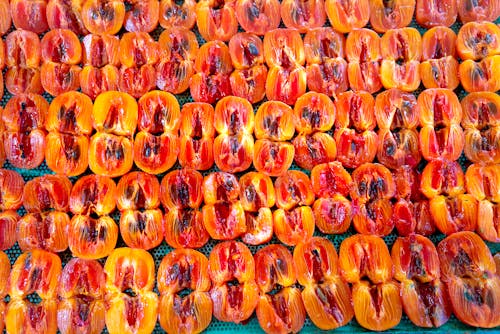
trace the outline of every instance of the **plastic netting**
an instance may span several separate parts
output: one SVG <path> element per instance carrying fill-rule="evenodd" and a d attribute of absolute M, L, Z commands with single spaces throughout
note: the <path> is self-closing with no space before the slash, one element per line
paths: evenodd
<path fill-rule="evenodd" d="M 453 315 L 447 323 L 438 329 L 427 329 L 417 327 L 411 323 L 407 316 L 403 315 L 400 324 L 390 331 L 394 333 L 437 332 L 499 332 L 499 329 L 479 329 L 468 326 L 457 320 Z M 248 333 L 263 333 L 254 314 L 245 324 L 238 324 L 222 322 L 214 318 L 205 333 L 214 333 L 218 332 L 231 333 L 243 332 Z M 26 182 L 35 177 L 53 173 L 45 163 L 33 170 L 19 169 L 15 168 L 7 161 L 3 168 L 15 170 L 21 174 Z M 149 251 L 153 257 L 157 269 L 164 256 L 173 249 L 164 240 L 161 245 Z M 315 235 L 327 237 L 334 245 L 338 252 L 341 243 L 344 239 L 356 233 L 352 227 L 346 233 L 339 235 L 324 235 L 316 229 Z M 369 332 L 357 324 L 353 319 L 348 325 L 334 330 L 338 333 Z M 5 251 L 12 264 L 22 252 L 17 243 L 13 247 Z M 308 333 L 317 333 L 324 332 L 313 325 L 308 317 L 301 332 Z M 208 257 L 212 249 L 218 241 L 210 240 L 207 244 L 198 250 Z M 194 101 L 188 92 L 176 96 L 181 107 L 186 103 Z M 398 236 L 395 230 L 389 235 L 383 238 L 390 249 Z M 64 266 L 72 257 L 72 253 L 68 250 L 59 254 Z M 12 96 L 6 89 L 0 103 L 3 108 Z M 437 232 L 429 238 L 436 244 L 444 238 L 443 234 Z M 487 243 L 493 254 L 500 252 L 500 244 Z M 463 154 L 459 161 L 464 171 L 470 163 Z M 164 29 L 159 26 L 151 34 L 156 41 Z M 467 94 L 460 85 L 455 91 L 460 100 Z M 419 26 L 413 18 L 410 26 L 418 29 L 422 35 L 426 30 Z M 194 30 L 200 46 L 205 42 L 195 26 Z M 111 216 L 118 225 L 120 214 L 116 210 Z M 259 246 L 248 246 L 253 254 L 259 249 L 268 244 Z M 120 235 L 116 247 L 127 247 Z M 457 33 L 461 26 L 458 21 L 450 27 Z M 212 169 L 202 172 L 204 176 L 219 169 L 215 165 Z M 153 333 L 164 333 L 158 322 Z M 53 97 L 45 92 L 43 95 L 47 101 L 51 102 Z M 424 89 L 422 85 L 413 93 L 417 96 Z M 38 301 L 36 296 L 27 296 L 33 303 Z M 274 236 L 274 238 L 267 244 L 280 243 Z M 21 216 L 26 213 L 22 207 L 18 212 Z M 294 162 L 290 169 L 300 169 Z M 260 106 L 262 102 L 254 105 L 254 112 Z M 179 169 L 181 165 L 177 163 L 172 169 Z M 160 182 L 163 174 L 157 176 Z M 70 180 L 74 183 L 77 178 L 74 177 Z M 500 25 L 500 19 L 494 22 Z M 105 258 L 99 261 L 104 264 Z M 89 169 L 84 175 L 91 173 Z M 133 170 L 139 170 L 134 166 Z M 303 170 L 309 175 L 309 171 Z M 104 333 L 108 333 L 105 328 Z M 328 19 L 326 25 L 329 25 Z M 245 173 L 239 173 L 238 176 Z M 114 180 L 117 182 L 119 178 Z"/>

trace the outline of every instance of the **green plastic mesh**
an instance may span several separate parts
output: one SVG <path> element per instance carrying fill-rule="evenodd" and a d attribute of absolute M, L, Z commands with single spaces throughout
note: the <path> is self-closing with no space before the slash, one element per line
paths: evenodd
<path fill-rule="evenodd" d="M 401 333 L 430 332 L 478 332 L 498 333 L 500 329 L 478 329 L 465 325 L 452 316 L 448 323 L 438 329 L 427 329 L 414 326 L 406 315 L 402 315 L 401 323 L 390 331 L 394 333 Z M 253 333 L 263 333 L 254 314 L 245 324 L 237 324 L 221 322 L 214 318 L 205 332 L 210 333 L 222 332 L 227 333 L 236 333 L 240 332 Z M 35 177 L 53 173 L 44 163 L 34 170 L 16 169 L 7 161 L 3 168 L 15 170 L 23 176 L 24 180 L 28 181 Z M 347 232 L 341 235 L 324 235 L 316 229 L 315 235 L 327 237 L 335 246 L 338 252 L 341 243 L 344 239 L 356 233 L 352 226 Z M 157 269 L 163 257 L 173 249 L 163 241 L 161 245 L 149 251 L 154 258 Z M 353 320 L 348 325 L 335 330 L 336 333 L 368 332 Z M 12 248 L 5 251 L 12 264 L 22 252 L 17 243 Z M 307 317 L 302 332 L 307 333 L 317 333 L 324 332 L 314 326 Z M 193 102 L 192 96 L 187 92 L 176 96 L 182 108 L 185 103 Z M 199 251 L 208 256 L 216 243 L 213 239 L 206 244 Z M 383 238 L 390 249 L 397 237 L 396 230 L 393 233 Z M 68 250 L 59 254 L 64 266 L 72 257 L 71 252 Z M 429 237 L 436 244 L 444 238 L 444 234 L 437 233 Z M 500 244 L 487 243 L 493 254 L 500 252 Z M 460 85 L 455 91 L 460 100 L 467 94 Z M 11 96 L 6 89 L 0 105 L 4 107 Z M 159 27 L 151 34 L 156 41 L 164 28 Z M 414 18 L 410 26 L 418 29 L 422 35 L 426 31 L 416 23 Z M 464 171 L 469 163 L 463 155 L 459 160 Z M 205 42 L 195 26 L 194 31 L 201 46 Z M 461 24 L 457 22 L 450 27 L 456 32 L 460 29 Z M 116 247 L 126 247 L 124 241 L 119 237 Z M 153 333 L 164 333 L 158 322 Z M 219 169 L 215 165 L 213 168 L 202 173 L 204 176 Z M 265 245 L 249 247 L 253 254 Z M 119 220 L 119 213 L 115 212 L 112 216 L 117 224 Z M 38 296 L 28 296 L 29 300 L 35 302 L 39 301 Z M 46 92 L 43 96 L 50 102 L 54 99 Z M 417 95 L 424 89 L 422 85 L 413 93 Z M 274 236 L 269 244 L 280 243 Z M 290 169 L 300 169 L 294 163 Z M 25 212 L 21 207 L 19 214 L 24 216 Z M 177 163 L 172 169 L 177 169 L 181 166 Z M 254 105 L 255 111 L 262 102 Z M 77 178 L 70 178 L 73 183 Z M 160 181 L 164 174 L 158 176 Z M 500 19 L 494 22 L 500 24 Z M 86 174 L 92 173 L 88 169 Z M 104 263 L 104 258 L 99 262 Z M 310 175 L 309 171 L 303 171 Z"/>

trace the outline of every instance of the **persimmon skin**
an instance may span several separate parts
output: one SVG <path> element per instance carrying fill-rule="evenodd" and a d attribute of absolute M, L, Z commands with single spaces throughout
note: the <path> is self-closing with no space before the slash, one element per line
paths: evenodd
<path fill-rule="evenodd" d="M 417 0 L 416 2 L 415 15 L 417 23 L 425 28 L 429 28 L 439 26 L 444 26 L 448 27 L 455 23 L 457 16 L 458 10 L 458 6 L 456 1 L 444 0 L 432 0 L 428 1 L 422 0 Z"/>
<path fill-rule="evenodd" d="M 282 16 L 276 14 L 280 11 L 280 2 L 276 0 L 268 0 L 260 2 L 249 0 L 237 0 L 235 6 L 235 12 L 239 25 L 247 32 L 262 36 L 268 31 L 278 28 Z"/>
<path fill-rule="evenodd" d="M 368 22 L 370 17 L 370 2 L 363 0 L 349 0 L 348 2 L 344 2 L 337 0 L 327 0 L 325 3 L 326 12 L 331 25 L 337 31 L 344 33 L 348 33 L 356 29 L 364 27 Z"/>

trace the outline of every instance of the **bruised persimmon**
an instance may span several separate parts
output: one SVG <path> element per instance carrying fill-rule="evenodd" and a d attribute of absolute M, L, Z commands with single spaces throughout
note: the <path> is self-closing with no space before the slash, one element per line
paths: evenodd
<path fill-rule="evenodd" d="M 52 96 L 57 96 L 63 93 L 71 91 L 76 91 L 80 85 L 79 75 L 81 71 L 80 67 L 76 65 L 71 65 L 62 63 L 46 62 L 41 66 L 40 71 L 41 76 L 40 78 L 43 89 Z"/>
<path fill-rule="evenodd" d="M 297 206 L 289 210 L 278 209 L 273 212 L 273 218 L 274 232 L 279 241 L 284 244 L 290 246 L 295 246 L 300 242 L 310 238 L 314 235 L 315 225 L 314 215 L 310 206 L 305 205 L 303 206 Z"/>
<path fill-rule="evenodd" d="M 355 168 L 365 163 L 372 162 L 376 156 L 378 144 L 378 135 L 373 131 L 368 131 L 359 132 L 353 129 L 347 128 L 343 128 L 335 131 L 334 137 L 337 149 L 337 160 L 342 163 L 342 165 L 348 168 Z"/>
<path fill-rule="evenodd" d="M 353 128 L 359 131 L 373 130 L 376 125 L 375 113 L 374 112 L 375 100 L 371 94 L 365 91 L 348 91 L 338 95 L 335 102 L 335 106 L 337 111 L 335 124 L 337 128 Z"/>
<path fill-rule="evenodd" d="M 120 41 L 117 36 L 105 34 L 101 35 L 93 34 L 87 34 L 82 40 L 82 61 L 83 65 L 90 65 L 99 68 L 109 65 L 119 66 L 120 62 L 120 56 L 119 49 Z"/>
<path fill-rule="evenodd" d="M 402 28 L 408 26 L 412 19 L 415 8 L 415 0 L 409 0 L 389 1 L 378 0 L 370 2 L 370 23 L 375 31 L 380 32 L 384 32 L 390 29 Z"/>
<path fill-rule="evenodd" d="M 78 35 L 84 35 L 88 33 L 88 31 L 85 27 L 82 20 L 81 12 L 83 1 L 72 1 L 68 2 L 63 0 L 51 0 L 47 2 L 46 13 L 48 25 L 50 29 L 68 29 Z"/>
<path fill-rule="evenodd" d="M 0 210 L 4 211 L 11 210 L 16 210 L 20 208 L 22 204 L 23 200 L 23 191 L 25 183 L 21 175 L 17 172 L 13 170 L 4 169 L 0 169 L 0 196 L 2 200 L 0 204 Z"/>
<path fill-rule="evenodd" d="M 6 250 L 10 248 L 14 245 L 17 240 L 16 231 L 17 224 L 20 217 L 15 210 L 7 210 L 0 213 L 0 250 Z"/>
<path fill-rule="evenodd" d="M 260 139 L 255 142 L 254 148 L 253 163 L 256 170 L 261 172 L 270 176 L 277 176 L 281 175 L 289 169 L 293 161 L 295 152 L 294 146 L 290 143 L 286 142 L 275 142 L 268 139 Z"/>
<path fill-rule="evenodd" d="M 93 34 L 108 34 L 113 35 L 119 32 L 124 22 L 125 16 L 125 3 L 121 0 L 84 0 L 81 11 L 82 19 L 85 28 Z"/>
<path fill-rule="evenodd" d="M 189 208 L 194 209 L 199 207 L 202 201 L 203 193 L 202 195 L 203 176 L 198 171 L 190 169 L 181 169 L 179 170 L 175 170 L 170 172 L 163 177 L 161 184 L 161 191 L 160 196 L 163 206 L 168 209 L 185 209 Z"/>
<path fill-rule="evenodd" d="M 252 314 L 258 303 L 258 287 L 255 281 L 255 263 L 252 254 L 248 248 L 240 242 L 230 241 L 226 241 L 216 245 L 210 254 L 208 272 L 213 283 L 210 294 L 213 304 L 213 315 L 220 321 L 239 323 L 249 318 Z"/>
<path fill-rule="evenodd" d="M 10 11 L 12 18 L 12 22 L 17 29 L 21 29 L 31 31 L 37 34 L 41 34 L 47 31 L 49 27 L 46 14 L 47 2 L 46 0 L 12 0 L 10 3 Z"/>
<path fill-rule="evenodd" d="M 255 34 L 261 36 L 265 34 L 268 31 L 278 28 L 281 19 L 281 15 L 278 15 L 280 8 L 280 2 L 277 0 L 266 0 L 262 1 L 248 0 L 237 0 L 235 4 L 235 12 L 238 23 L 246 32 Z"/>
<path fill-rule="evenodd" d="M 2 0 L 4 1 L 0 1 L 0 15 L 1 19 L 0 30 L 0 35 L 3 35 L 7 33 L 7 32 L 11 27 L 11 23 L 12 23 L 10 10 L 9 1 L 7 0 Z"/>
<path fill-rule="evenodd" d="M 457 16 L 458 7 L 457 1 L 451 0 L 416 0 L 415 17 L 418 24 L 426 28 L 434 27 L 439 26 L 444 26 L 448 27 L 455 23 Z"/>
<path fill-rule="evenodd" d="M 58 308 L 57 314 L 58 326 L 61 333 L 67 334 L 86 329 L 91 333 L 96 333 L 102 331 L 105 325 L 104 317 L 105 311 L 105 307 L 103 298 L 104 294 L 105 277 L 102 266 L 96 260 L 85 260 L 77 258 L 73 258 L 65 265 L 61 275 L 58 290 L 58 294 L 61 299 Z"/>
<path fill-rule="evenodd" d="M 211 237 L 205 228 L 202 213 L 199 209 L 178 209 L 174 208 L 168 210 L 164 217 L 164 233 L 167 244 L 174 248 L 199 248 L 205 245 Z"/>
<path fill-rule="evenodd" d="M 35 249 L 41 249 L 56 253 L 65 251 L 68 247 L 68 232 L 70 224 L 70 219 L 67 213 L 59 211 L 49 211 L 42 213 L 28 213 L 18 220 L 16 236 L 20 249 L 25 252 Z"/>
<path fill-rule="evenodd" d="M 120 40 L 119 49 L 119 57 L 121 65 L 128 67 L 140 67 L 147 64 L 155 64 L 159 58 L 159 53 L 158 44 L 147 32 L 128 32 L 123 34 Z"/>
<path fill-rule="evenodd" d="M 80 82 L 80 87 L 82 92 L 94 100 L 102 93 L 109 91 L 115 91 L 119 89 L 118 84 L 120 73 L 118 69 L 113 65 L 108 64 L 101 68 L 90 66 L 84 66 L 79 76 Z"/>
<path fill-rule="evenodd" d="M 490 91 L 495 92 L 500 89 L 500 83 L 498 71 L 494 70 L 500 66 L 500 55 L 494 55 L 485 58 L 478 62 L 469 59 L 462 62 L 459 66 L 459 75 L 461 83 L 465 91 L 470 92 Z"/>
<path fill-rule="evenodd" d="M 230 135 L 222 134 L 216 137 L 214 143 L 214 157 L 215 163 L 219 169 L 226 172 L 234 173 L 247 170 L 252 164 L 254 153 L 254 142 L 252 134 L 244 134 Z"/>
<path fill-rule="evenodd" d="M 88 166 L 89 137 L 82 135 L 74 135 L 56 132 L 50 132 L 46 137 L 45 157 L 47 165 L 51 170 L 59 174 L 70 176 L 76 176 L 85 172 Z"/>
<path fill-rule="evenodd" d="M 327 0 L 325 3 L 326 12 L 331 25 L 337 31 L 344 33 L 348 33 L 356 29 L 364 27 L 368 22 L 370 17 L 370 2 L 366 0 L 350 0 L 346 1 L 336 0 Z"/>
<path fill-rule="evenodd" d="M 13 95 L 17 95 L 25 93 L 43 94 L 43 88 L 41 84 L 40 72 L 39 68 L 23 67 L 14 66 L 7 69 L 5 76 L 5 89 Z"/>
<path fill-rule="evenodd" d="M 497 1 L 485 0 L 479 1 L 477 2 L 473 1 L 468 0 L 457 3 L 458 10 L 458 14 L 461 22 L 464 23 L 478 21 L 496 21 L 500 14 L 500 5 Z"/>
<path fill-rule="evenodd" d="M 264 63 L 264 52 L 262 40 L 256 35 L 249 33 L 238 33 L 230 39 L 228 46 L 232 62 L 235 69 L 247 69 Z"/>
<path fill-rule="evenodd" d="M 124 17 L 124 21 L 123 26 L 127 31 L 132 32 L 151 32 L 157 27 L 159 19 L 159 14 L 160 4 L 158 0 L 138 1 L 140 0 L 126 0 L 126 5 L 130 6 L 126 12 Z"/>
<path fill-rule="evenodd" d="M 293 136 L 295 130 L 294 127 L 294 117 L 292 108 L 286 104 L 278 101 L 266 101 L 260 105 L 255 115 L 255 135 L 256 139 L 268 139 L 276 141 L 283 141 L 290 140 Z"/>
<path fill-rule="evenodd" d="M 464 173 L 458 162 L 454 161 L 440 160 L 433 160 L 428 163 L 422 172 L 420 188 L 421 192 L 428 198 L 431 199 L 442 194 L 450 196 L 456 196 L 465 193 L 465 178 Z"/>
<path fill-rule="evenodd" d="M 305 33 L 311 29 L 321 27 L 325 24 L 326 18 L 325 4 L 323 0 L 306 1 L 302 0 L 285 0 L 281 2 L 281 17 L 283 22 L 286 27 L 296 29 L 301 33 Z"/>
<path fill-rule="evenodd" d="M 238 26 L 238 22 L 236 18 L 235 7 L 234 9 L 235 4 L 233 1 L 219 0 L 201 0 L 196 5 L 196 21 L 199 33 L 207 41 L 217 40 L 224 41 L 229 41 L 231 37 L 237 33 Z"/>
<path fill-rule="evenodd" d="M 500 54 L 500 27 L 491 22 L 470 22 L 463 25 L 458 32 L 456 43 L 457 47 L 457 52 L 461 59 L 465 60 L 469 59 L 477 61 L 489 56 Z"/>
<path fill-rule="evenodd" d="M 148 64 L 138 67 L 128 67 L 122 66 L 119 71 L 119 75 L 118 86 L 120 91 L 125 92 L 131 95 L 135 98 L 139 98 L 155 88 L 156 84 L 156 71 L 153 65 Z"/>
<path fill-rule="evenodd" d="M 189 30 L 193 27 L 196 21 L 196 1 L 192 0 L 188 0 L 180 4 L 173 0 L 161 0 L 159 10 L 159 23 L 162 27 L 166 29 L 176 27 L 178 27 Z"/>
<path fill-rule="evenodd" d="M 70 211 L 75 215 L 90 215 L 94 213 L 98 215 L 106 215 L 111 213 L 115 209 L 116 201 L 116 183 L 109 177 L 91 174 L 79 178 L 72 187 L 70 197 Z"/>
<path fill-rule="evenodd" d="M 163 259 L 158 269 L 158 274 L 157 281 L 160 294 L 159 311 L 159 322 L 163 329 L 168 332 L 189 333 L 199 333 L 206 329 L 211 321 L 213 304 L 209 294 L 210 284 L 210 279 L 208 275 L 208 259 L 201 253 L 197 251 L 189 249 L 179 249 L 168 253 Z M 183 290 L 189 290 L 187 295 L 182 294 Z"/>
<path fill-rule="evenodd" d="M 455 197 L 444 197 L 443 195 L 437 196 L 430 200 L 430 211 L 434 222 L 436 226 L 443 234 L 448 235 L 462 231 L 474 231 L 476 228 L 478 220 L 478 203 L 476 199 L 469 194 L 461 194 Z"/>
<path fill-rule="evenodd" d="M 337 108 L 329 97 L 325 94 L 314 92 L 308 92 L 298 98 L 294 106 L 293 119 L 296 130 L 299 134 L 312 134 L 317 131 L 325 132 L 331 129 L 336 119 L 337 111 L 336 113 Z"/>
<path fill-rule="evenodd" d="M 51 62 L 62 63 L 71 65 L 75 65 L 80 63 L 82 56 L 82 47 L 77 35 L 70 30 L 64 29 L 53 29 L 44 35 L 41 41 L 41 50 L 42 60 L 45 62 Z"/>
<path fill-rule="evenodd" d="M 24 30 L 14 30 L 8 34 L 5 40 L 5 49 L 6 57 L 5 62 L 8 67 L 20 66 L 23 67 L 35 68 L 39 67 L 41 56 L 41 44 L 39 36 L 35 32 Z"/>
<path fill-rule="evenodd" d="M 255 117 L 252 105 L 246 99 L 233 96 L 228 96 L 217 102 L 214 115 L 214 126 L 219 134 L 227 134 L 231 135 L 242 134 L 252 134 L 254 129 Z"/>

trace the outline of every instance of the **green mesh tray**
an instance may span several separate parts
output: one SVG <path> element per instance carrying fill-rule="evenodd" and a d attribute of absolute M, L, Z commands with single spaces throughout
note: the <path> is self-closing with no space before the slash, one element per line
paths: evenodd
<path fill-rule="evenodd" d="M 500 333 L 500 328 L 488 329 L 479 329 L 463 324 L 453 315 L 447 323 L 438 329 L 427 329 L 414 326 L 404 313 L 400 324 L 389 331 L 395 333 L 433 332 L 446 333 L 468 333 L 472 332 L 481 333 Z M 206 329 L 206 333 L 238 333 L 242 332 L 249 333 L 264 333 L 261 328 L 254 313 L 250 319 L 244 324 L 227 323 L 219 321 L 213 317 L 210 326 Z M 25 181 L 29 181 L 35 177 L 53 173 L 44 162 L 38 168 L 31 170 L 19 169 L 15 168 L 7 161 L 2 168 L 15 170 L 22 175 Z M 161 245 L 149 251 L 153 257 L 157 269 L 164 256 L 173 249 L 164 240 Z M 338 252 L 341 243 L 344 239 L 356 233 L 352 226 L 346 233 L 339 235 L 326 235 L 321 233 L 316 229 L 315 235 L 328 238 L 335 246 Z M 362 327 L 353 319 L 349 324 L 330 332 L 342 333 L 365 332 L 370 332 Z M 13 247 L 5 251 L 12 264 L 22 252 L 17 243 Z M 302 332 L 307 333 L 327 333 L 315 327 L 307 317 Z M 208 257 L 212 249 L 217 242 L 211 239 L 207 244 L 198 250 Z M 188 90 L 185 94 L 176 95 L 181 107 L 186 103 L 193 102 Z M 398 235 L 395 230 L 389 235 L 383 238 L 390 250 Z M 64 266 L 72 257 L 72 253 L 68 250 L 59 254 Z M 443 234 L 437 233 L 428 237 L 436 244 L 444 238 Z M 493 254 L 500 252 L 500 244 L 487 243 Z M 6 90 L 0 104 L 3 108 L 12 95 Z M 467 94 L 460 85 L 455 91 L 460 100 Z M 462 155 L 459 161 L 464 171 L 470 162 Z M 151 34 L 156 41 L 164 29 L 159 27 Z M 426 31 L 416 23 L 414 18 L 410 26 L 418 29 L 422 35 Z M 195 26 L 194 30 L 200 46 L 205 42 Z M 248 246 L 253 254 L 259 249 L 268 244 L 258 246 Z M 111 215 L 118 225 L 120 216 L 117 210 Z M 120 235 L 116 247 L 127 247 Z M 457 33 L 461 25 L 458 21 L 450 27 Z M 164 333 L 158 322 L 153 333 Z M 204 176 L 219 169 L 215 166 L 211 169 L 202 173 Z M 45 92 L 43 95 L 47 101 L 51 102 L 53 98 Z M 413 93 L 417 96 L 425 88 L 421 85 L 419 89 Z M 269 244 L 280 243 L 274 236 Z M 255 111 L 265 100 L 253 106 Z M 22 207 L 18 212 L 22 217 L 25 211 Z M 293 163 L 291 169 L 301 169 Z M 171 169 L 179 169 L 181 165 L 177 164 Z M 164 174 L 157 175 L 160 181 Z M 71 181 L 75 182 L 77 178 L 72 176 Z M 84 175 L 92 173 L 89 169 Z M 500 24 L 500 18 L 494 22 Z M 104 265 L 105 259 L 99 261 Z M 139 170 L 134 166 L 133 170 Z M 303 170 L 309 175 L 309 171 Z M 158 293 L 156 286 L 154 291 Z M 103 333 L 107 333 L 106 328 Z M 28 299 L 33 298 L 29 295 Z M 326 25 L 329 25 L 328 19 Z M 284 27 L 282 23 L 280 27 Z"/>

